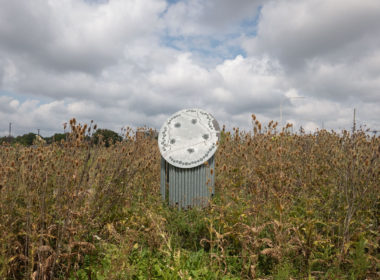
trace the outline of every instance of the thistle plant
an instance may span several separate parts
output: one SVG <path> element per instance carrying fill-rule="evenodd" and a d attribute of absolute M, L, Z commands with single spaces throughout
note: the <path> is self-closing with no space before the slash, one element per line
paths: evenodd
<path fill-rule="evenodd" d="M 380 166 L 380 137 L 371 137 L 362 129 L 354 133 L 321 130 L 314 133 L 290 133 L 288 124 L 281 132 L 273 120 L 265 126 L 252 114 L 252 129 L 246 132 L 238 128 L 228 131 L 223 127 L 215 161 L 215 194 L 207 208 L 182 211 L 170 207 L 160 199 L 160 155 L 156 139 L 149 137 L 136 138 L 135 130 L 128 128 L 123 129 L 123 140 L 106 146 L 102 138 L 95 142 L 92 136 L 98 127 L 93 123 L 81 124 L 72 118 L 65 128 L 71 131 L 65 141 L 48 145 L 40 141 L 31 147 L 3 143 L 0 147 L 0 279 L 223 279 L 376 279 L 380 277 Z"/>

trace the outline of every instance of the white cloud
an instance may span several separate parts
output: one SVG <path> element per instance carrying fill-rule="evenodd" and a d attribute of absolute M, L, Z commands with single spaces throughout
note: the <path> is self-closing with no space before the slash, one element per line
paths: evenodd
<path fill-rule="evenodd" d="M 257 14 L 259 6 L 264 1 L 260 0 L 238 0 L 234 1 L 226 0 L 210 0 L 206 1 L 198 0 L 186 0 L 184 1 L 180 1 L 170 6 L 164 17 L 167 25 L 169 33 L 173 36 L 197 36 L 202 35 L 221 36 L 235 31 L 236 27 L 238 27 L 242 20 L 249 19 L 253 19 Z"/>
<path fill-rule="evenodd" d="M 22 134 L 40 128 L 44 135 L 62 130 L 62 123 L 74 117 L 85 123 L 93 119 L 101 126 L 119 131 L 123 125 L 139 126 L 144 124 L 159 128 L 168 116 L 178 110 L 188 107 L 201 107 L 211 112 L 223 124 L 248 128 L 251 124 L 250 114 L 254 113 L 264 122 L 281 117 L 279 107 L 282 102 L 284 119 L 309 129 L 320 127 L 323 121 L 325 128 L 347 128 L 351 127 L 353 107 L 357 108 L 358 122 L 379 129 L 380 101 L 380 5 L 377 0 L 350 1 L 334 0 L 217 1 L 185 0 L 170 4 L 162 0 L 116 0 L 97 3 L 81 0 L 37 0 L 32 2 L 0 0 L 0 133 L 7 134 L 8 123 L 12 121 L 15 133 Z M 305 96 L 302 100 L 289 98 L 295 96 Z"/>
<path fill-rule="evenodd" d="M 380 104 L 379 84 L 380 70 L 379 50 L 380 40 L 380 2 L 375 0 L 353 1 L 344 1 L 340 0 L 328 1 L 306 0 L 308 1 L 280 0 L 263 5 L 261 12 L 257 36 L 252 38 L 247 38 L 243 45 L 249 56 L 264 54 L 277 59 L 284 70 L 286 80 L 302 95 L 307 96 L 309 101 L 313 101 L 317 110 L 309 110 L 309 119 L 314 116 L 316 122 L 329 119 L 332 128 L 346 128 L 351 125 L 352 113 L 354 106 L 367 118 L 367 123 L 373 126 L 379 126 L 379 120 L 378 116 L 368 113 L 365 108 L 374 104 Z M 326 108 L 334 107 L 334 110 L 326 111 Z"/>
<path fill-rule="evenodd" d="M 50 70 L 95 72 L 120 61 L 120 52 L 136 39 L 151 35 L 159 29 L 161 24 L 160 15 L 166 8 L 166 3 L 162 0 L 147 0 L 133 1 L 113 0 L 106 4 L 92 5 L 78 0 L 54 1 L 37 0 L 32 2 L 6 1 L 2 0 L 0 14 L 0 37 L 4 40 L 2 44 L 8 55 L 14 55 L 14 59 L 28 60 L 34 64 L 40 65 Z"/>
<path fill-rule="evenodd" d="M 277 100 L 287 88 L 286 82 L 282 78 L 282 71 L 279 65 L 265 57 L 261 59 L 255 58 L 245 58 L 238 56 L 232 60 L 226 60 L 223 64 L 216 66 L 216 71 L 220 74 L 223 87 L 233 95 L 233 101 L 226 103 L 222 103 L 227 112 L 231 114 L 235 114 L 254 111 L 260 113 L 264 111 L 269 110 L 274 106 L 277 106 Z M 218 100 L 217 95 L 215 100 Z"/>
<path fill-rule="evenodd" d="M 270 2 L 262 7 L 257 37 L 249 39 L 245 42 L 245 47 L 249 55 L 256 55 L 264 52 L 279 58 L 285 65 L 297 67 L 304 62 L 317 57 L 334 62 L 355 60 L 358 54 L 368 54 L 374 49 L 378 49 L 380 31 L 378 27 L 380 23 L 380 2 L 376 0 L 365 0 L 361 1 L 349 0 L 307 0 L 303 1 L 291 0 L 279 0 Z"/>
<path fill-rule="evenodd" d="M 195 95 L 201 91 L 208 86 L 209 81 L 209 75 L 208 71 L 201 67 L 197 65 L 191 60 L 190 53 L 179 54 L 175 62 L 168 65 L 166 65 L 166 69 L 162 72 L 156 72 L 152 73 L 149 79 L 151 83 L 170 91 L 172 91 L 179 95 L 193 94 Z"/>

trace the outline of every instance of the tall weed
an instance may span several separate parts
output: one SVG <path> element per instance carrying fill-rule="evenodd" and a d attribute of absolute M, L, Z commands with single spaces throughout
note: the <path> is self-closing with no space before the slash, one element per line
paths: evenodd
<path fill-rule="evenodd" d="M 70 121 L 71 134 L 66 141 L 49 145 L 38 143 L 32 147 L 4 144 L 0 146 L 0 279 L 277 279 L 375 279 L 380 277 L 380 167 L 380 137 L 370 137 L 362 130 L 352 135 L 345 131 L 339 133 L 322 130 L 312 134 L 288 132 L 289 125 L 280 132 L 276 123 L 271 122 L 265 127 L 252 115 L 253 131 L 242 131 L 237 128 L 230 132 L 223 129 L 216 157 L 216 194 L 207 208 L 182 211 L 171 208 L 161 201 L 159 188 L 160 180 L 160 157 L 156 140 L 149 138 L 135 139 L 133 130 L 127 129 L 124 141 L 105 147 L 100 140 L 96 145 L 90 139 L 95 127 L 92 122 L 89 126 L 78 124 L 74 119 Z"/>

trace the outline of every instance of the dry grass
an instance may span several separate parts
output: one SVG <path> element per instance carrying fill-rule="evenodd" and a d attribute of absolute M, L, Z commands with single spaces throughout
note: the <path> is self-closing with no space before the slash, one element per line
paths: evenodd
<path fill-rule="evenodd" d="M 362 130 L 354 134 L 320 131 L 316 134 L 290 134 L 283 131 L 279 134 L 273 121 L 264 127 L 253 117 L 253 133 L 236 130 L 231 133 L 223 131 L 220 146 L 216 155 L 216 196 L 208 208 L 203 210 L 177 211 L 163 204 L 159 196 L 160 156 L 156 141 L 148 138 L 135 141 L 132 130 L 127 130 L 127 140 L 107 148 L 101 144 L 95 145 L 87 140 L 94 127 L 70 122 L 72 132 L 67 142 L 29 147 L 0 145 L 0 277 L 8 279 L 51 279 L 72 277 L 82 279 L 127 279 L 136 278 L 191 279 L 250 278 L 273 279 L 306 278 L 375 279 L 380 277 L 380 138 L 368 137 Z"/>

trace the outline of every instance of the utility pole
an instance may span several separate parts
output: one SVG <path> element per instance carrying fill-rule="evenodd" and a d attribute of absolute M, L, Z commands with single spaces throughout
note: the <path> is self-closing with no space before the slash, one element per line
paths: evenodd
<path fill-rule="evenodd" d="M 354 108 L 353 119 L 353 126 L 352 133 L 354 134 L 356 130 L 356 108 Z"/>
<path fill-rule="evenodd" d="M 12 124 L 10 121 L 9 126 L 9 139 L 11 136 L 11 128 Z"/>

